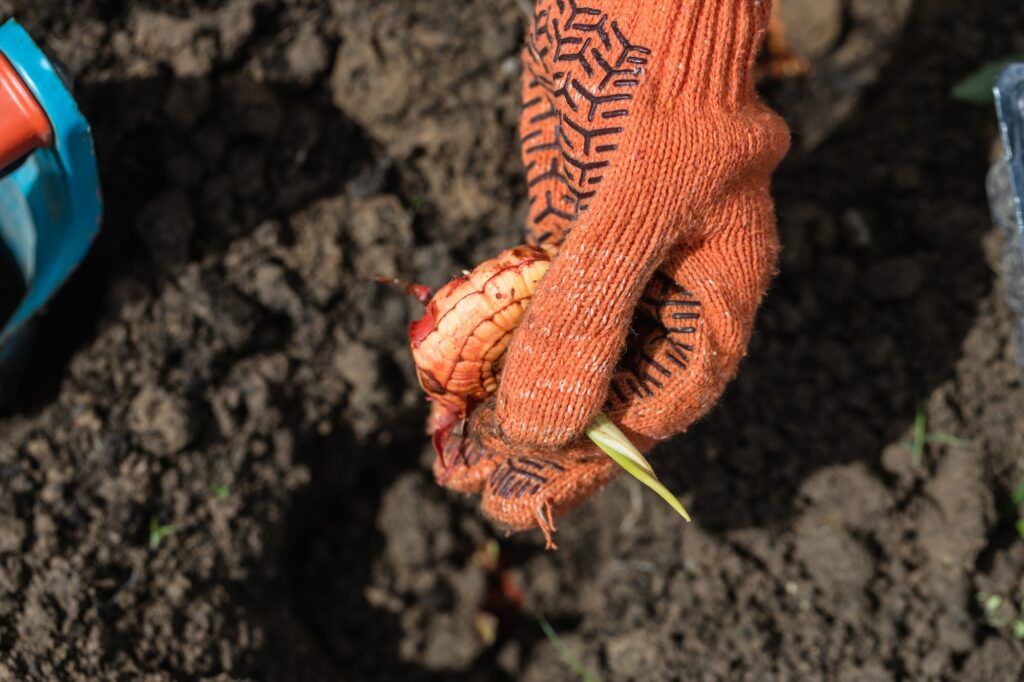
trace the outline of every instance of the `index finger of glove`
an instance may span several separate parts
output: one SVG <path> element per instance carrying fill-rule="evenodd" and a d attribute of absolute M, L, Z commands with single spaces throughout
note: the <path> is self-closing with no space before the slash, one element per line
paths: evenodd
<path fill-rule="evenodd" d="M 669 242 L 670 226 L 659 220 L 643 221 L 625 210 L 618 216 L 606 209 L 613 204 L 602 201 L 602 207 L 581 217 L 563 245 L 562 250 L 539 285 L 506 353 L 497 402 L 497 422 L 509 445 L 547 449 L 559 448 L 580 435 L 604 403 L 611 375 L 621 355 L 635 307 L 643 289 L 663 257 Z"/>

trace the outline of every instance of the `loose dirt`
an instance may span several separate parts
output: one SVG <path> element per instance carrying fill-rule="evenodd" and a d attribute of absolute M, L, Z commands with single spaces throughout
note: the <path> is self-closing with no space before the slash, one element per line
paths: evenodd
<path fill-rule="evenodd" d="M 784 254 L 741 374 L 710 418 L 651 456 L 669 487 L 680 492 L 697 521 L 688 527 L 635 483 L 622 479 L 559 524 L 559 552 L 545 552 L 538 533 L 499 540 L 506 574 L 526 595 L 521 610 L 505 604 L 490 642 L 478 612 L 495 604 L 495 578 L 484 570 L 478 549 L 495 535 L 470 502 L 440 490 L 431 479 L 422 403 L 403 336 L 416 304 L 372 280 L 378 274 L 437 284 L 518 240 L 526 203 L 517 151 L 518 54 L 526 17 L 515 0 L 228 0 L 2 2 L 67 68 L 95 132 L 107 206 L 102 238 L 38 328 L 31 374 L 0 426 L 0 679 L 33 680 L 563 680 L 574 676 L 534 619 L 543 614 L 585 664 L 606 680 L 1010 680 L 1024 675 L 1024 647 L 1004 624 L 1020 597 L 1024 552 L 1009 494 L 1024 472 L 1024 398 L 998 273 L 1001 243 L 985 204 L 984 179 L 995 134 L 992 111 L 952 100 L 950 86 L 982 63 L 1024 48 L 1024 9 L 1019 2 L 854 0 L 788 12 L 794 43 L 813 53 L 816 71 L 806 79 L 765 85 L 764 94 L 793 124 L 796 145 L 775 180 Z M 1003 596 L 999 614 L 986 614 L 977 593 Z M 911 446 L 918 418 L 926 420 L 924 448 Z"/>

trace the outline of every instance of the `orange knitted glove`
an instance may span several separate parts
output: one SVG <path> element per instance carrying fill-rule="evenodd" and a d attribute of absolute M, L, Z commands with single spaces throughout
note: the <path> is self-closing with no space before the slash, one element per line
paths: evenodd
<path fill-rule="evenodd" d="M 476 410 L 463 437 L 451 436 L 443 447 L 461 456 L 441 481 L 454 489 L 483 493 L 484 512 L 513 531 L 539 525 L 550 538 L 554 517 L 579 503 L 618 472 L 609 459 L 579 437 L 602 409 L 643 449 L 685 429 L 714 405 L 744 355 L 757 307 L 774 272 L 778 246 L 768 182 L 788 146 L 788 131 L 782 120 L 756 99 L 752 67 L 770 16 L 771 0 L 538 0 L 523 53 L 524 75 L 522 149 L 530 200 L 529 241 L 561 249 L 534 296 L 506 354 L 496 399 Z"/>

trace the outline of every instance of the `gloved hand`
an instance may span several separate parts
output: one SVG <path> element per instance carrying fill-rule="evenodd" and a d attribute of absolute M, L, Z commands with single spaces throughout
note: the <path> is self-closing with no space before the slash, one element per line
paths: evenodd
<path fill-rule="evenodd" d="M 778 247 L 769 182 L 790 141 L 785 123 L 756 99 L 752 67 L 770 17 L 771 0 L 538 0 L 523 53 L 522 152 L 530 201 L 529 242 L 558 247 L 560 251 L 538 288 L 504 358 L 500 385 L 494 399 L 476 409 L 464 434 L 449 437 L 443 448 L 457 459 L 436 470 L 445 485 L 468 492 L 482 492 L 484 513 L 512 531 L 540 526 L 550 541 L 554 518 L 580 502 L 618 473 L 618 467 L 580 436 L 595 415 L 603 409 L 643 451 L 686 428 L 714 405 L 744 355 L 757 307 L 775 270 Z"/>

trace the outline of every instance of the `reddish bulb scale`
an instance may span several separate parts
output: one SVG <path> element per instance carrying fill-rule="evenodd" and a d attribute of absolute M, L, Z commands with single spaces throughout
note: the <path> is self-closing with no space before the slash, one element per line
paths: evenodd
<path fill-rule="evenodd" d="M 400 287 L 408 294 L 412 296 L 421 303 L 425 305 L 431 297 L 431 293 L 430 288 L 425 285 L 409 282 L 395 278 L 381 277 L 377 277 L 376 281 L 381 284 L 396 286 Z"/>
<path fill-rule="evenodd" d="M 543 250 L 529 246 L 519 246 L 502 252 L 496 257 L 481 264 L 468 274 L 453 280 L 441 288 L 426 305 L 424 316 L 410 325 L 410 343 L 419 382 L 434 406 L 428 428 L 433 436 L 435 448 L 443 462 L 445 440 L 449 431 L 462 423 L 474 406 L 497 389 L 499 363 L 537 285 L 550 266 L 550 255 Z"/>
<path fill-rule="evenodd" d="M 467 275 L 453 280 L 441 288 L 427 304 L 425 315 L 410 325 L 410 342 L 419 380 L 430 399 L 442 403 L 458 414 L 464 415 L 469 402 L 483 400 L 497 388 L 497 366 L 534 290 L 550 265 L 550 257 L 544 250 L 528 246 L 520 246 L 506 251 L 480 265 Z"/>

